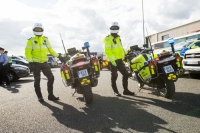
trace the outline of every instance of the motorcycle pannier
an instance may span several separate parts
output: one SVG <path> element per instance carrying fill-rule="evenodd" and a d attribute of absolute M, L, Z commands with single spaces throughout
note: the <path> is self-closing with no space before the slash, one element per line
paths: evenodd
<path fill-rule="evenodd" d="M 144 54 L 142 55 L 143 54 L 139 55 L 131 60 L 131 68 L 132 68 L 134 72 L 138 73 L 141 79 L 144 80 L 151 78 L 151 74 L 148 64 L 148 58 L 151 56 L 148 54 Z"/>
<path fill-rule="evenodd" d="M 99 61 L 95 56 L 93 57 L 92 58 L 92 66 L 93 64 L 95 74 L 98 75 L 100 74 L 100 66 Z"/>
<path fill-rule="evenodd" d="M 63 65 L 63 67 L 61 69 L 61 73 L 62 77 L 66 82 L 67 86 L 68 85 L 71 83 L 73 83 L 73 82 L 72 78 L 73 80 L 72 76 L 71 71 L 68 65 Z"/>

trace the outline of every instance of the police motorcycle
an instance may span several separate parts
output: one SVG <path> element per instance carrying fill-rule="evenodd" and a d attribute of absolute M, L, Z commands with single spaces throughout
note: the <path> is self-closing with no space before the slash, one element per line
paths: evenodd
<path fill-rule="evenodd" d="M 91 57 L 90 54 L 89 48 L 90 46 L 88 42 L 86 42 L 82 48 L 82 50 L 87 50 L 86 55 L 82 54 L 79 52 L 74 48 L 68 49 L 68 54 L 71 56 L 69 61 L 69 57 L 66 57 L 63 64 L 61 66 L 61 74 L 63 82 L 65 86 L 71 86 L 72 89 L 75 89 L 75 91 L 73 95 L 76 93 L 81 94 L 83 94 L 84 100 L 87 104 L 88 104 L 92 103 L 93 99 L 92 87 L 94 87 L 98 85 L 98 78 L 100 75 L 100 68 L 98 58 L 97 60 L 96 56 Z"/>
<path fill-rule="evenodd" d="M 174 95 L 175 91 L 175 86 L 174 82 L 177 81 L 178 78 L 176 74 L 181 63 L 181 59 L 179 55 L 180 54 L 175 53 L 174 50 L 173 46 L 174 40 L 172 39 L 168 41 L 171 45 L 173 53 L 167 52 L 169 53 L 162 54 L 158 54 L 156 58 L 155 54 L 154 54 L 152 49 L 146 49 L 148 45 L 143 45 L 144 49 L 138 47 L 138 45 L 131 46 L 129 50 L 126 54 L 127 62 L 129 62 L 130 66 L 130 71 L 132 74 L 131 80 L 132 79 L 138 82 L 138 86 L 140 87 L 140 90 L 146 85 L 157 89 L 160 95 L 166 98 L 170 98 Z"/>

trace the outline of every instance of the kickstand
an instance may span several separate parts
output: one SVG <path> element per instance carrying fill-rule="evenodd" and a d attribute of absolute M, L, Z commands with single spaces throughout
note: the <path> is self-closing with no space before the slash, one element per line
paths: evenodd
<path fill-rule="evenodd" d="M 142 86 L 139 90 L 139 92 L 143 89 Z"/>
<path fill-rule="evenodd" d="M 73 97 L 77 91 L 76 92 L 76 88 L 74 92 L 72 95 Z"/>

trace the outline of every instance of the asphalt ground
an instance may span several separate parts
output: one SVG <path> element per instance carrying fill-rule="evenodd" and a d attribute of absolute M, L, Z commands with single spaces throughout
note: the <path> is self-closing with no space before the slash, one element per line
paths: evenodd
<path fill-rule="evenodd" d="M 114 132 L 118 133 L 151 132 L 168 133 L 172 132 L 183 133 L 200 133 L 200 79 L 190 79 L 187 73 L 175 83 L 176 87 L 176 93 L 172 99 L 167 99 L 159 96 L 157 90 L 146 87 L 139 92 L 138 87 L 136 82 L 129 79 L 129 90 L 133 91 L 137 94 L 134 96 L 128 96 L 116 97 L 111 89 L 110 80 L 110 72 L 106 70 L 101 71 L 101 75 L 99 79 L 99 83 L 97 87 L 93 88 L 94 100 L 92 104 L 86 105 L 83 100 L 83 96 L 79 94 L 72 95 L 74 90 L 69 87 L 65 87 L 62 82 L 59 70 L 59 68 L 51 69 L 55 77 L 54 86 L 54 94 L 60 97 L 59 102 L 54 102 L 47 100 L 48 95 L 47 90 L 47 78 L 41 73 L 41 85 L 43 96 L 45 101 L 42 105 L 38 100 L 34 91 L 33 81 L 33 77 L 32 73 L 28 78 L 23 78 L 16 82 L 13 82 L 9 91 L 7 88 L 0 87 L 0 92 L 1 96 L 0 101 L 0 132 L 3 133 L 56 133 L 110 133 Z M 122 77 L 120 73 L 117 82 L 120 93 L 123 93 L 122 82 Z"/>

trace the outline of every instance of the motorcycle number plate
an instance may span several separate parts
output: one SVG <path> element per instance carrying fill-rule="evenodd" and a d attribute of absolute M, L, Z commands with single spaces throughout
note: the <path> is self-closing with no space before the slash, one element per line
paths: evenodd
<path fill-rule="evenodd" d="M 88 76 L 88 72 L 87 69 L 82 70 L 78 71 L 78 74 L 79 78 L 87 77 Z"/>
<path fill-rule="evenodd" d="M 166 65 L 168 66 L 164 66 L 163 68 L 166 74 L 174 72 L 174 70 L 172 66 L 170 65 Z"/>

